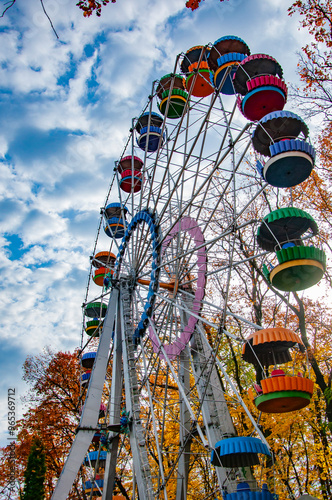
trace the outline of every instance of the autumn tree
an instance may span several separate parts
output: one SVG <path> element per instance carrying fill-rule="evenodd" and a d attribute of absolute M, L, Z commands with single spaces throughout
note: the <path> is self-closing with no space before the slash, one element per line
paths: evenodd
<path fill-rule="evenodd" d="M 28 358 L 24 367 L 34 391 L 29 400 L 32 406 L 21 422 L 17 450 L 20 484 L 23 484 L 23 473 L 31 445 L 25 447 L 26 441 L 32 441 L 34 433 L 41 433 L 50 453 L 46 460 L 53 472 L 47 473 L 46 498 L 50 497 L 56 479 L 63 465 L 64 456 L 68 453 L 77 423 L 77 409 L 79 405 L 79 366 L 76 354 L 60 353 L 54 354 L 45 352 L 42 356 Z M 293 499 L 305 492 L 310 492 L 319 498 L 330 499 L 331 469 L 330 431 L 326 423 L 324 401 L 318 392 L 309 407 L 295 414 L 279 416 L 261 415 L 260 420 L 275 455 L 276 481 L 280 500 Z M 252 280 L 245 279 L 245 274 L 242 285 L 236 287 L 230 307 L 235 311 L 239 307 L 244 308 L 255 298 L 254 317 L 266 326 L 282 324 L 285 319 L 284 310 L 279 300 L 276 304 L 264 289 L 264 282 L 254 275 Z M 313 352 L 320 366 L 324 366 L 330 355 L 331 324 L 326 310 L 326 317 L 321 316 L 322 308 L 312 301 L 305 304 L 307 315 L 307 327 L 312 333 Z M 239 344 L 226 337 L 220 343 L 219 357 L 225 361 L 228 372 L 236 382 L 241 395 L 250 404 L 245 391 L 255 378 L 254 370 L 241 360 Z M 213 491 L 215 478 L 211 478 L 210 465 L 198 444 L 192 443 L 190 470 L 197 479 L 197 490 L 206 495 Z M 165 433 L 170 453 L 164 456 L 166 472 L 176 466 L 172 458 L 172 450 L 177 448 L 178 438 L 178 416 L 172 412 L 165 428 Z M 240 405 L 236 403 L 231 391 L 224 380 L 231 413 L 240 435 L 250 435 L 252 428 Z M 119 465 L 119 493 L 124 494 L 121 487 L 130 492 L 131 485 L 128 476 L 129 437 L 123 434 Z M 150 387 L 157 399 L 159 390 L 163 391 L 165 382 L 163 376 L 149 379 Z M 175 383 L 168 395 L 169 412 L 178 398 L 178 390 Z M 152 465 L 158 470 L 155 445 L 148 441 L 148 449 Z M 289 328 L 298 328 L 296 315 L 288 314 Z M 163 412 L 162 408 L 154 414 L 158 427 L 162 428 Z M 297 359 L 297 369 L 304 371 L 305 359 L 303 355 Z M 80 490 L 76 485 L 69 498 L 80 498 Z M 6 476 L 6 463 L 3 459 L 2 485 Z M 150 415 L 148 398 L 146 403 L 147 421 Z M 226 324 L 227 328 L 235 332 L 235 324 Z M 264 473 L 268 482 L 271 471 L 267 468 Z M 258 412 L 253 405 L 251 410 L 258 419 Z M 45 415 L 46 411 L 54 413 L 54 419 Z M 250 225 L 250 232 L 255 235 L 254 225 Z M 256 215 L 253 208 L 252 216 L 258 217 L 259 211 Z M 249 265 L 248 271 L 250 276 L 253 271 Z M 211 331 L 208 336 L 219 335 Z M 57 461 L 59 468 L 53 465 Z"/>
<path fill-rule="evenodd" d="M 331 180 L 332 157 L 331 153 L 332 125 L 332 54 L 332 0 L 296 0 L 289 9 L 290 16 L 296 13 L 300 14 L 301 26 L 308 31 L 313 40 L 302 48 L 298 65 L 299 73 L 303 86 L 299 89 L 293 89 L 293 93 L 300 108 L 310 116 L 318 115 L 321 120 L 321 125 L 318 137 L 318 153 L 321 164 L 323 179 Z"/>
<path fill-rule="evenodd" d="M 39 437 L 43 444 L 46 453 L 45 464 L 47 469 L 45 477 L 45 498 L 50 499 L 56 480 L 59 476 L 75 435 L 75 430 L 79 421 L 80 393 L 80 367 L 77 353 L 61 352 L 55 353 L 46 348 L 43 353 L 37 356 L 29 356 L 24 364 L 24 379 L 30 387 L 26 402 L 28 409 L 17 425 L 16 462 L 16 483 L 17 487 L 16 496 L 10 495 L 7 488 L 10 480 L 10 447 L 6 447 L 1 450 L 1 462 L 0 475 L 2 488 L 0 492 L 0 498 L 19 498 L 20 493 L 23 489 L 24 481 L 24 472 L 27 468 L 29 454 L 32 449 L 35 436 Z M 69 498 L 81 498 L 78 487 L 76 484 Z"/>
<path fill-rule="evenodd" d="M 332 96 L 332 89 L 331 85 L 332 81 L 331 73 L 332 63 L 332 4 L 331 0 L 296 0 L 289 9 L 289 15 L 293 15 L 295 12 L 300 14 L 301 18 L 300 25 L 307 30 L 312 37 L 312 41 L 302 48 L 302 52 L 298 66 L 299 70 L 299 74 L 304 84 L 302 99 L 305 100 L 315 113 L 319 112 L 324 114 L 326 118 L 331 118 Z"/>

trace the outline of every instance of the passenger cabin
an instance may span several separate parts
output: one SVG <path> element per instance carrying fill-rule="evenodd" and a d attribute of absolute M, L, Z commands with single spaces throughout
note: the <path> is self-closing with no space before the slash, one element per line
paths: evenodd
<path fill-rule="evenodd" d="M 260 160 L 261 167 L 260 172 L 262 176 L 270 185 L 281 188 L 293 187 L 301 183 L 308 178 L 314 166 L 315 160 L 315 150 L 308 141 L 308 128 L 304 121 L 296 114 L 288 111 L 276 111 L 265 116 L 258 122 L 257 126 L 252 135 L 252 141 L 255 151 L 261 155 L 269 157 L 268 161 Z"/>
<path fill-rule="evenodd" d="M 236 93 L 233 83 L 233 78 L 237 69 L 239 64 L 250 54 L 250 50 L 246 43 L 241 38 L 234 36 L 224 36 L 215 41 L 208 55 L 207 61 L 210 69 L 213 73 L 211 80 L 217 90 L 226 95 L 232 95 Z"/>
<path fill-rule="evenodd" d="M 160 112 L 168 118 L 173 119 L 179 119 L 187 108 L 188 98 L 188 94 L 185 88 L 185 81 L 183 76 L 178 74 L 167 74 L 160 79 L 156 92 L 160 102 L 158 105 Z"/>
<path fill-rule="evenodd" d="M 312 245 L 305 244 L 309 239 L 318 234 L 318 228 L 316 223 L 312 217 L 306 212 L 293 206 L 276 210 L 267 215 L 263 220 L 257 232 L 257 243 L 263 250 L 274 251 L 276 255 L 278 263 L 275 267 L 272 263 L 264 264 L 263 269 L 264 274 L 270 283 L 276 288 L 283 291 L 299 291 L 310 287 L 318 283 L 323 276 L 326 266 L 326 257 L 325 253 L 322 249 Z"/>
<path fill-rule="evenodd" d="M 185 77 L 186 78 L 185 83 L 186 88 L 190 95 L 201 98 L 211 95 L 214 91 L 214 87 L 211 81 L 211 76 L 213 79 L 213 75 L 210 69 L 207 61 L 210 48 L 202 46 L 195 46 L 188 50 L 185 54 L 181 63 L 181 70 Z"/>
<path fill-rule="evenodd" d="M 250 335 L 243 346 L 242 354 L 242 358 L 255 366 L 257 372 L 261 372 L 262 378 L 259 383 L 254 384 L 254 387 L 249 389 L 248 393 L 258 410 L 267 413 L 284 413 L 302 409 L 310 403 L 314 385 L 312 380 L 306 377 L 300 372 L 296 373 L 295 366 L 291 367 L 288 374 L 279 366 L 292 362 L 292 358 L 289 349 L 297 347 L 303 352 L 304 346 L 300 337 L 289 329 L 279 327 L 259 330 Z M 269 366 L 273 367 L 269 374 Z"/>

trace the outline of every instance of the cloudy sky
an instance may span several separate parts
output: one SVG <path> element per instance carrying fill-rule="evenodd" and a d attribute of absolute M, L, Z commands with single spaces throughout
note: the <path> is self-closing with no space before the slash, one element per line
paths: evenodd
<path fill-rule="evenodd" d="M 0 259 L 1 275 L 0 288 L 1 330 L 0 361 L 1 371 L 0 388 L 2 428 L 1 444 L 6 443 L 6 405 L 8 388 L 15 386 L 20 397 L 26 388 L 21 380 L 21 367 L 28 354 L 38 354 L 47 344 L 56 350 L 71 350 L 80 344 L 82 315 L 81 306 L 85 293 L 89 264 L 99 220 L 99 211 L 104 202 L 114 165 L 124 146 L 133 117 L 139 115 L 151 90 L 151 82 L 172 71 L 176 55 L 195 45 L 204 45 L 226 35 L 235 35 L 244 39 L 253 53 L 265 53 L 274 56 L 282 65 L 286 82 L 296 82 L 297 53 L 306 41 L 306 33 L 298 29 L 298 18 L 286 15 L 291 0 L 231 0 L 221 3 L 217 0 L 205 0 L 196 12 L 185 9 L 185 0 L 120 0 L 105 7 L 101 18 L 92 17 L 85 19 L 73 0 L 44 0 L 45 7 L 52 20 L 59 37 L 55 36 L 38 0 L 18 0 L 0 21 L 0 191 Z M 5 9 L 6 1 L 0 0 L 1 10 Z M 19 402 L 18 417 L 23 408 Z"/>

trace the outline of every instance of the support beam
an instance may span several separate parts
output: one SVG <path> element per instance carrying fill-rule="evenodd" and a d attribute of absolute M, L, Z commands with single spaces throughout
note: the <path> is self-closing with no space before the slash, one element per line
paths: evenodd
<path fill-rule="evenodd" d="M 68 496 L 95 433 L 97 426 L 102 395 L 108 362 L 110 346 L 118 300 L 118 289 L 113 289 L 110 299 L 100 338 L 98 349 L 89 382 L 89 385 L 78 431 L 52 496 L 52 500 L 66 500 Z"/>
<path fill-rule="evenodd" d="M 179 391 L 180 407 L 180 430 L 179 434 L 180 442 L 181 455 L 179 459 L 178 468 L 176 500 L 187 500 L 187 492 L 189 471 L 190 453 L 192 438 L 190 435 L 191 429 L 191 421 L 190 414 L 183 400 L 180 392 Z M 187 397 L 190 398 L 190 382 L 189 363 L 188 346 L 180 353 L 180 369 L 179 378 L 184 388 Z"/>
<path fill-rule="evenodd" d="M 114 338 L 114 345 L 112 370 L 111 389 L 110 396 L 109 411 L 107 420 L 107 424 L 112 425 L 120 424 L 120 418 L 122 394 L 123 383 L 122 364 L 122 351 L 121 332 L 120 309 L 118 304 L 116 327 Z M 116 465 L 118 452 L 119 434 L 111 431 L 108 435 L 108 439 L 110 440 L 110 449 L 107 455 L 105 470 L 102 500 L 111 500 L 113 496 L 113 492 L 115 484 L 116 474 Z"/>
<path fill-rule="evenodd" d="M 129 436 L 132 454 L 133 467 L 133 471 L 138 490 L 139 500 L 155 500 L 147 451 L 145 440 L 145 431 L 142 424 L 141 417 L 141 404 L 138 383 L 136 361 L 136 348 L 133 342 L 133 328 L 131 312 L 131 293 L 129 280 L 123 279 L 120 283 L 120 310 L 122 341 L 123 363 L 126 368 L 124 371 L 124 380 L 126 400 L 126 409 L 129 413 L 131 420 Z"/>

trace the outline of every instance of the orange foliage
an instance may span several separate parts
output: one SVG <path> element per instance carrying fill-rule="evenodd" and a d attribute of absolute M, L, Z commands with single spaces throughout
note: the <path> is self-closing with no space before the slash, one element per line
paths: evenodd
<path fill-rule="evenodd" d="M 24 365 L 24 378 L 31 387 L 29 395 L 26 399 L 30 408 L 17 424 L 17 432 L 15 473 L 17 490 L 8 497 L 12 500 L 20 497 L 20 490 L 23 490 L 24 474 L 33 438 L 37 436 L 41 439 L 46 451 L 46 464 L 47 470 L 45 484 L 46 499 L 50 498 L 53 491 L 55 482 L 61 472 L 64 462 L 74 438 L 79 419 L 78 411 L 80 394 L 79 377 L 79 362 L 77 358 L 77 353 L 59 352 L 55 354 L 50 351 L 45 351 L 42 355 L 34 357 L 29 356 Z M 2 486 L 1 494 L 5 495 L 10 481 L 10 445 L 1 450 L 0 465 L 0 482 Z M 73 491 L 68 498 L 73 499 L 79 498 L 76 484 Z"/>
<path fill-rule="evenodd" d="M 110 0 L 100 0 L 102 1 L 94 0 L 81 0 L 76 4 L 83 12 L 83 16 L 86 17 L 90 17 L 94 11 L 99 18 L 101 15 L 101 10 L 102 6 L 106 6 L 110 1 Z M 116 0 L 111 0 L 111 4 L 112 3 L 116 3 Z"/>
<path fill-rule="evenodd" d="M 332 38 L 331 34 L 332 28 L 332 0 L 305 0 L 296 0 L 289 9 L 289 16 L 297 12 L 301 15 L 301 26 L 307 29 L 315 40 L 303 47 L 304 57 L 300 59 L 299 68 L 300 77 L 305 84 L 305 90 L 308 92 L 319 92 L 324 90 L 324 86 L 327 82 L 331 82 L 331 72 L 332 56 L 331 52 L 332 44 Z M 322 97 L 326 100 L 326 95 L 323 93 Z"/>
<path fill-rule="evenodd" d="M 331 29 L 332 23 L 331 17 L 332 15 L 332 4 L 331 0 L 296 0 L 288 10 L 290 16 L 297 12 L 303 17 L 301 24 L 304 27 L 308 28 L 309 33 L 314 36 L 315 40 L 323 43 L 328 47 L 332 47 Z"/>
<path fill-rule="evenodd" d="M 191 9 L 192 11 L 196 10 L 199 6 L 201 2 L 201 0 L 188 0 L 186 3 L 186 7 Z M 220 0 L 220 2 L 223 2 L 225 0 Z"/>
<path fill-rule="evenodd" d="M 186 7 L 191 9 L 192 11 L 197 9 L 198 8 L 201 1 L 202 0 L 188 0 L 186 3 Z"/>

